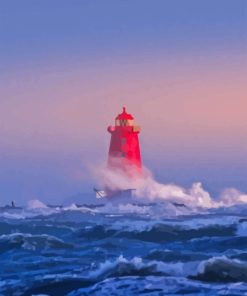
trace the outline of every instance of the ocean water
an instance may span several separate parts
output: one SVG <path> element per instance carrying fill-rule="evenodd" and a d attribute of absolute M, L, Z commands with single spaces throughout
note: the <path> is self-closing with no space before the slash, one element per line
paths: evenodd
<path fill-rule="evenodd" d="M 37 202 L 26 208 L 20 209 L 0 209 L 0 295 L 8 296 L 51 295 L 49 296 L 111 295 L 247 295 L 247 232 L 246 205 L 237 205 L 225 208 L 190 208 L 184 205 L 165 202 L 146 204 L 128 204 L 89 206 L 49 207 Z"/>

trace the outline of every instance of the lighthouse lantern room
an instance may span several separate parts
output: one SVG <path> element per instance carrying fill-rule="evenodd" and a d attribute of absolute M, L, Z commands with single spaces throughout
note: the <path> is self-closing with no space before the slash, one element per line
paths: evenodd
<path fill-rule="evenodd" d="M 140 147 L 139 142 L 138 135 L 140 131 L 140 126 L 135 125 L 133 116 L 127 112 L 124 106 L 122 113 L 118 115 L 115 119 L 115 126 L 109 126 L 108 131 L 111 135 L 110 145 L 108 159 L 108 167 L 113 170 L 116 169 L 121 170 L 129 175 L 135 176 L 141 174 L 141 160 Z"/>

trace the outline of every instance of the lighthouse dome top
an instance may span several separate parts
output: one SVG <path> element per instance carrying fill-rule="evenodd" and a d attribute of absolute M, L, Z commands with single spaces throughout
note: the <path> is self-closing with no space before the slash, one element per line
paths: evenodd
<path fill-rule="evenodd" d="M 133 120 L 134 118 L 132 115 L 126 112 L 126 108 L 124 106 L 123 109 L 122 113 L 117 116 L 116 119 L 117 120 Z"/>

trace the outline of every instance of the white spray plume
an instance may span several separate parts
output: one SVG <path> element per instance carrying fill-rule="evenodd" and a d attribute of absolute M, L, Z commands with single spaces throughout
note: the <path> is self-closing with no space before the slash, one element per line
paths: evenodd
<path fill-rule="evenodd" d="M 141 176 L 135 178 L 126 176 L 126 175 L 123 171 L 116 169 L 111 169 L 105 164 L 103 164 L 93 169 L 93 173 L 97 180 L 100 180 L 100 186 L 103 188 L 107 188 L 111 190 L 123 189 L 135 189 L 134 196 L 136 200 L 155 201 L 167 201 L 185 204 L 186 206 L 195 207 L 213 208 L 222 207 L 228 207 L 236 204 L 247 203 L 247 195 L 242 193 L 235 189 L 226 189 L 218 200 L 213 199 L 208 192 L 203 189 L 201 182 L 197 182 L 192 184 L 191 188 L 187 189 L 173 184 L 163 184 L 156 181 L 153 177 L 151 173 L 147 168 L 143 168 L 143 172 Z"/>
<path fill-rule="evenodd" d="M 247 194 L 245 194 L 234 188 L 228 188 L 224 190 L 220 198 L 219 204 L 220 202 L 222 206 L 223 205 L 231 206 L 236 204 L 247 203 Z"/>
<path fill-rule="evenodd" d="M 39 200 L 35 199 L 36 200 L 29 200 L 27 206 L 28 209 L 40 209 L 47 208 L 47 206 Z"/>

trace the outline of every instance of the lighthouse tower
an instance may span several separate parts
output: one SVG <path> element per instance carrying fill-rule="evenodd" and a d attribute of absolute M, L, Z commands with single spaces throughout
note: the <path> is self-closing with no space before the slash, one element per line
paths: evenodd
<path fill-rule="evenodd" d="M 115 197 L 119 197 L 122 199 L 127 198 L 127 202 L 135 189 L 131 186 L 135 186 L 135 181 L 142 176 L 142 167 L 140 149 L 138 135 L 140 131 L 140 126 L 135 125 L 133 116 L 127 112 L 125 107 L 123 107 L 123 111 L 115 119 L 115 126 L 109 126 L 107 130 L 111 135 L 110 145 L 109 149 L 107 165 L 107 174 L 104 174 L 104 190 L 93 189 L 96 193 L 96 198 L 100 199 L 103 198 L 119 201 L 119 198 L 115 199 Z M 124 180 L 125 185 L 117 181 Z"/>
<path fill-rule="evenodd" d="M 142 167 L 140 149 L 138 135 L 140 131 L 140 126 L 135 125 L 133 116 L 127 112 L 124 106 L 122 113 L 118 115 L 115 119 L 115 126 L 108 126 L 108 131 L 111 135 L 110 145 L 108 159 L 108 168 L 114 171 L 115 170 L 120 171 L 127 176 L 133 178 L 140 176 Z"/>

